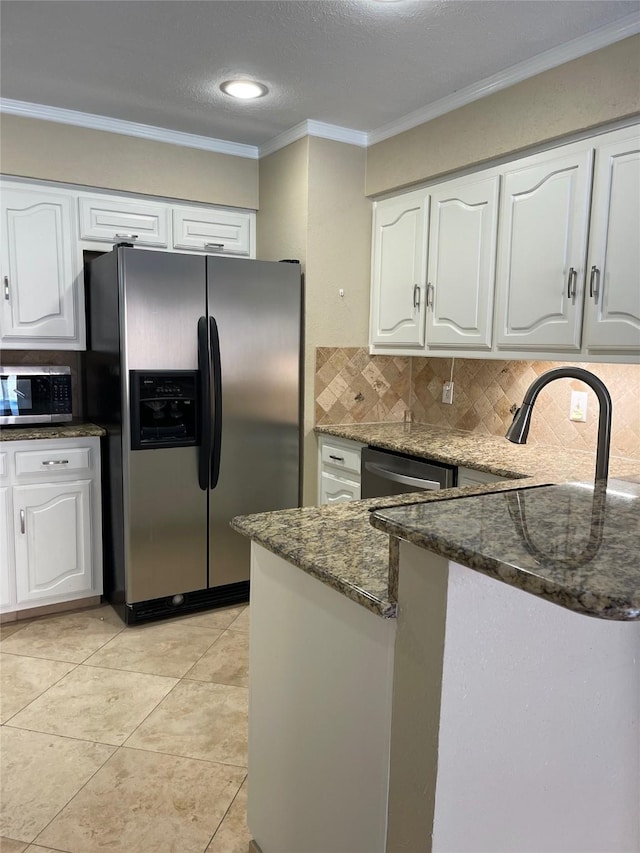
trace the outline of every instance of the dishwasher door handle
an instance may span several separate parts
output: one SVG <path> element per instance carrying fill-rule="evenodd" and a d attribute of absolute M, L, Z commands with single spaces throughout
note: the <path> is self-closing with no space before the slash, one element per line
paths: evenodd
<path fill-rule="evenodd" d="M 437 481 L 404 475 L 394 472 L 379 465 L 368 462 L 365 462 L 364 467 L 369 472 L 385 479 L 405 485 L 410 486 L 415 486 L 420 489 L 431 490 L 440 490 L 441 484 Z"/>

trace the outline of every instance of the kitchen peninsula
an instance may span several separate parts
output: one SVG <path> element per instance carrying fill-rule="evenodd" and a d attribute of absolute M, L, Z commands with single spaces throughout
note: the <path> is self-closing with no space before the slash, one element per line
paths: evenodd
<path fill-rule="evenodd" d="M 638 848 L 640 669 L 640 570 L 638 563 L 638 486 L 622 482 L 600 521 L 593 513 L 593 489 L 546 484 L 592 478 L 592 454 L 513 446 L 504 440 L 476 435 L 471 443 L 476 466 L 515 480 L 478 487 L 293 510 L 236 519 L 233 526 L 253 539 L 249 825 L 263 853 L 293 849 L 302 853 L 443 850 L 629 850 Z M 332 428 L 332 433 L 397 449 L 404 440 L 428 457 L 473 468 L 468 434 L 433 427 L 375 426 L 376 438 L 365 437 L 366 426 Z M 637 462 L 612 459 L 611 478 L 639 476 Z M 531 547 L 553 554 L 547 567 Z M 587 563 L 582 569 L 569 563 L 582 554 Z M 478 553 L 475 567 L 469 557 L 474 547 Z"/>

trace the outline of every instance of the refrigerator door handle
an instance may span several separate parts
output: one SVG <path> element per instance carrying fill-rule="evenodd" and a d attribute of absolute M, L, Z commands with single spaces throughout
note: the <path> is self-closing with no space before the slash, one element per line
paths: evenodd
<path fill-rule="evenodd" d="M 212 371 L 213 418 L 210 478 L 210 488 L 214 489 L 218 482 L 220 470 L 222 431 L 222 377 L 220 347 L 217 322 L 214 317 L 209 316 L 209 335 L 211 355 Z"/>
<path fill-rule="evenodd" d="M 197 331 L 198 347 L 198 366 L 200 385 L 200 440 L 198 458 L 198 480 L 200 488 L 205 491 L 209 488 L 209 473 L 211 461 L 212 435 L 211 402 L 211 364 L 208 337 L 207 317 L 201 316 L 198 321 Z"/>

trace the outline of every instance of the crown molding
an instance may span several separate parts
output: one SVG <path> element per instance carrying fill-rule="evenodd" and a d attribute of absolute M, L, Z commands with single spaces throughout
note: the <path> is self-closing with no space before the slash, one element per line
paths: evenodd
<path fill-rule="evenodd" d="M 258 160 L 259 154 L 257 146 L 238 143 L 142 124 L 59 108 L 2 98 L 0 102 L 0 113 L 4 113 L 77 126 L 89 129 L 109 132 L 218 153 Z"/>
<path fill-rule="evenodd" d="M 369 132 L 367 144 L 371 145 L 413 128 L 470 103 L 502 90 L 539 74 L 602 48 L 640 32 L 640 13 L 636 13 L 624 17 L 613 23 L 522 62 L 438 100 L 395 121 Z"/>
<path fill-rule="evenodd" d="M 306 136 L 312 136 L 366 147 L 425 123 L 433 119 L 546 71 L 640 32 L 640 13 L 634 13 L 588 34 L 552 49 L 438 100 L 395 121 L 369 132 L 365 132 L 312 120 L 305 120 L 270 140 L 260 147 L 191 134 L 178 131 L 59 108 L 2 98 L 0 102 L 0 112 L 136 137 L 250 159 L 260 159 Z"/>
<path fill-rule="evenodd" d="M 270 140 L 259 148 L 259 154 L 261 158 L 269 155 L 306 136 L 312 136 L 355 145 L 361 147 L 368 147 L 368 133 L 330 124 L 312 120 L 305 120 Z"/>

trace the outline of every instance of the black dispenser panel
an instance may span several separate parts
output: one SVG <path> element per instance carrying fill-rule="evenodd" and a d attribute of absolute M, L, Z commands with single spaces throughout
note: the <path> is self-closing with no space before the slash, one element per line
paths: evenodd
<path fill-rule="evenodd" d="M 130 371 L 131 423 L 131 450 L 193 446 L 199 444 L 198 423 L 198 371 Z"/>

